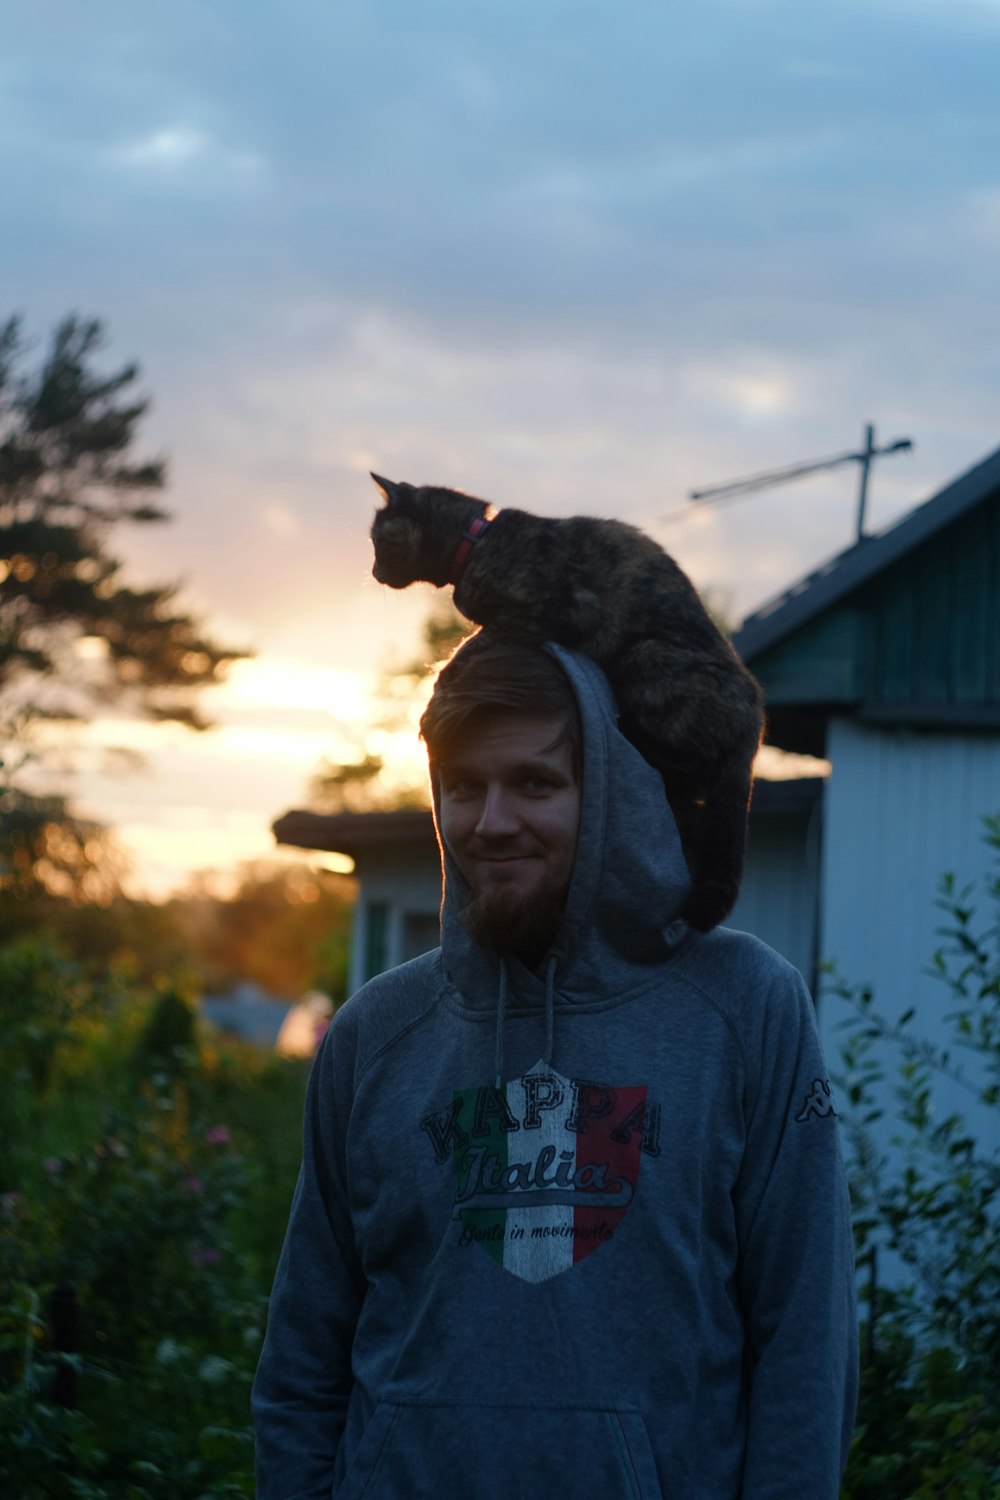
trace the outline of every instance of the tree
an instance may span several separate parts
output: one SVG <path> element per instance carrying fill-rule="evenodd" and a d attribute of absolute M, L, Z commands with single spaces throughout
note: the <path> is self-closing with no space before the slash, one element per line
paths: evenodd
<path fill-rule="evenodd" d="M 114 529 L 123 524 L 154 524 L 168 520 L 168 513 L 150 500 L 165 484 L 164 462 L 134 455 L 136 429 L 150 403 L 133 392 L 139 369 L 131 363 L 108 375 L 93 366 L 104 339 L 100 322 L 69 316 L 56 329 L 49 350 L 36 368 L 25 368 L 29 352 L 16 317 L 0 327 L 0 762 L 0 893 L 26 899 L 34 888 L 89 899 L 100 884 L 96 864 L 107 866 L 98 829 L 78 822 L 61 797 L 38 797 L 24 784 L 24 765 L 41 752 L 33 732 L 39 720 L 86 720 L 117 702 L 156 719 L 178 721 L 196 729 L 207 727 L 194 702 L 200 689 L 221 680 L 229 663 L 247 653 L 215 643 L 194 616 L 178 608 L 176 585 L 136 588 L 127 583 L 109 544 Z"/>
<path fill-rule="evenodd" d="M 240 981 L 252 981 L 273 994 L 295 997 L 311 987 L 323 990 L 338 1004 L 345 998 L 354 886 L 349 878 L 301 865 L 277 865 L 262 860 L 241 866 L 239 887 L 228 899 L 195 890 L 172 898 L 167 912 L 183 936 L 186 951 L 199 987 L 224 991 Z"/>
<path fill-rule="evenodd" d="M 376 734 L 394 731 L 409 725 L 422 707 L 434 671 L 475 628 L 456 611 L 449 597 L 437 596 L 423 625 L 420 652 L 403 666 L 383 672 L 379 685 L 379 708 L 372 728 Z M 330 813 L 368 811 L 427 806 L 428 797 L 426 785 L 393 785 L 384 780 L 385 757 L 369 748 L 366 738 L 358 758 L 344 763 L 325 759 L 309 784 L 308 796 L 315 810 Z"/>
<path fill-rule="evenodd" d="M 113 842 L 101 824 L 75 816 L 62 796 L 36 796 L 13 786 L 0 791 L 0 914 L 5 932 L 13 926 L 33 926 L 40 904 L 45 905 L 47 896 L 106 905 L 118 891 L 121 871 Z"/>
<path fill-rule="evenodd" d="M 139 369 L 132 363 L 107 376 L 94 370 L 93 359 L 104 342 L 100 323 L 69 316 L 56 329 L 49 352 L 36 370 L 22 373 L 26 350 L 18 318 L 0 328 L 0 729 L 13 733 L 27 703 L 50 719 L 75 720 L 122 699 L 154 718 L 206 727 L 193 702 L 198 690 L 219 681 L 229 663 L 247 653 L 212 642 L 194 616 L 177 608 L 175 585 L 135 589 L 122 579 L 122 563 L 109 551 L 109 534 L 120 524 L 156 524 L 170 517 L 149 498 L 165 486 L 165 463 L 133 455 L 136 427 L 150 403 L 132 393 Z M 77 645 L 85 637 L 95 643 L 96 664 L 83 675 Z"/>

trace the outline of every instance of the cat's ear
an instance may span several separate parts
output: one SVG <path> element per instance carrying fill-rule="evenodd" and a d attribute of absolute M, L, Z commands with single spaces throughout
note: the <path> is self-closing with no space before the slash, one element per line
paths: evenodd
<path fill-rule="evenodd" d="M 390 503 L 398 497 L 399 485 L 392 481 L 384 478 L 370 471 L 370 476 L 381 493 L 383 498 L 386 503 Z"/>

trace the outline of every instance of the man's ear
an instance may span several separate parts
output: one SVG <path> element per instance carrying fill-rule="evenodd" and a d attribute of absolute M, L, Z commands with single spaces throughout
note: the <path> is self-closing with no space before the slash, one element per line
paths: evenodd
<path fill-rule="evenodd" d="M 381 493 L 385 502 L 388 503 L 398 497 L 399 485 L 372 472 L 371 471 L 370 476 Z"/>

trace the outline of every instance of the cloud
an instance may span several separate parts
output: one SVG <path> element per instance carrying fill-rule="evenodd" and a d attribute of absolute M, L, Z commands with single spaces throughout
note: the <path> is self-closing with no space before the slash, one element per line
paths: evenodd
<path fill-rule="evenodd" d="M 273 503 L 264 506 L 261 512 L 261 520 L 268 531 L 279 538 L 291 539 L 301 535 L 301 524 L 295 513 L 285 506 Z"/>
<path fill-rule="evenodd" d="M 177 172 L 197 166 L 215 172 L 235 172 L 243 174 L 258 172 L 262 165 L 262 157 L 252 152 L 226 147 L 204 130 L 190 124 L 181 123 L 157 129 L 107 152 L 108 160 L 126 167 Z"/>
<path fill-rule="evenodd" d="M 160 130 L 117 151 L 114 156 L 125 164 L 143 166 L 152 164 L 168 166 L 181 165 L 204 156 L 212 144 L 204 133 L 192 127 L 182 125 Z"/>

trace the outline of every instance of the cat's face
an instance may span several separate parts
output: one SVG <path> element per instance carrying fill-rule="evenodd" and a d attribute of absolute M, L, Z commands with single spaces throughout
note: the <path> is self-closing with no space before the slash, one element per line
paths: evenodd
<path fill-rule="evenodd" d="M 371 531 L 375 556 L 372 570 L 374 578 L 380 583 L 398 589 L 405 588 L 422 577 L 420 570 L 422 546 L 422 531 L 419 518 L 418 492 L 409 484 L 392 482 L 372 473 L 372 477 L 386 504 L 376 512 Z"/>
<path fill-rule="evenodd" d="M 415 581 L 425 581 L 441 586 L 449 582 L 456 550 L 470 520 L 487 509 L 486 503 L 456 491 L 432 486 L 417 487 L 371 474 L 386 503 L 376 513 L 371 530 L 375 556 L 372 573 L 378 582 L 397 589 L 405 588 Z"/>

